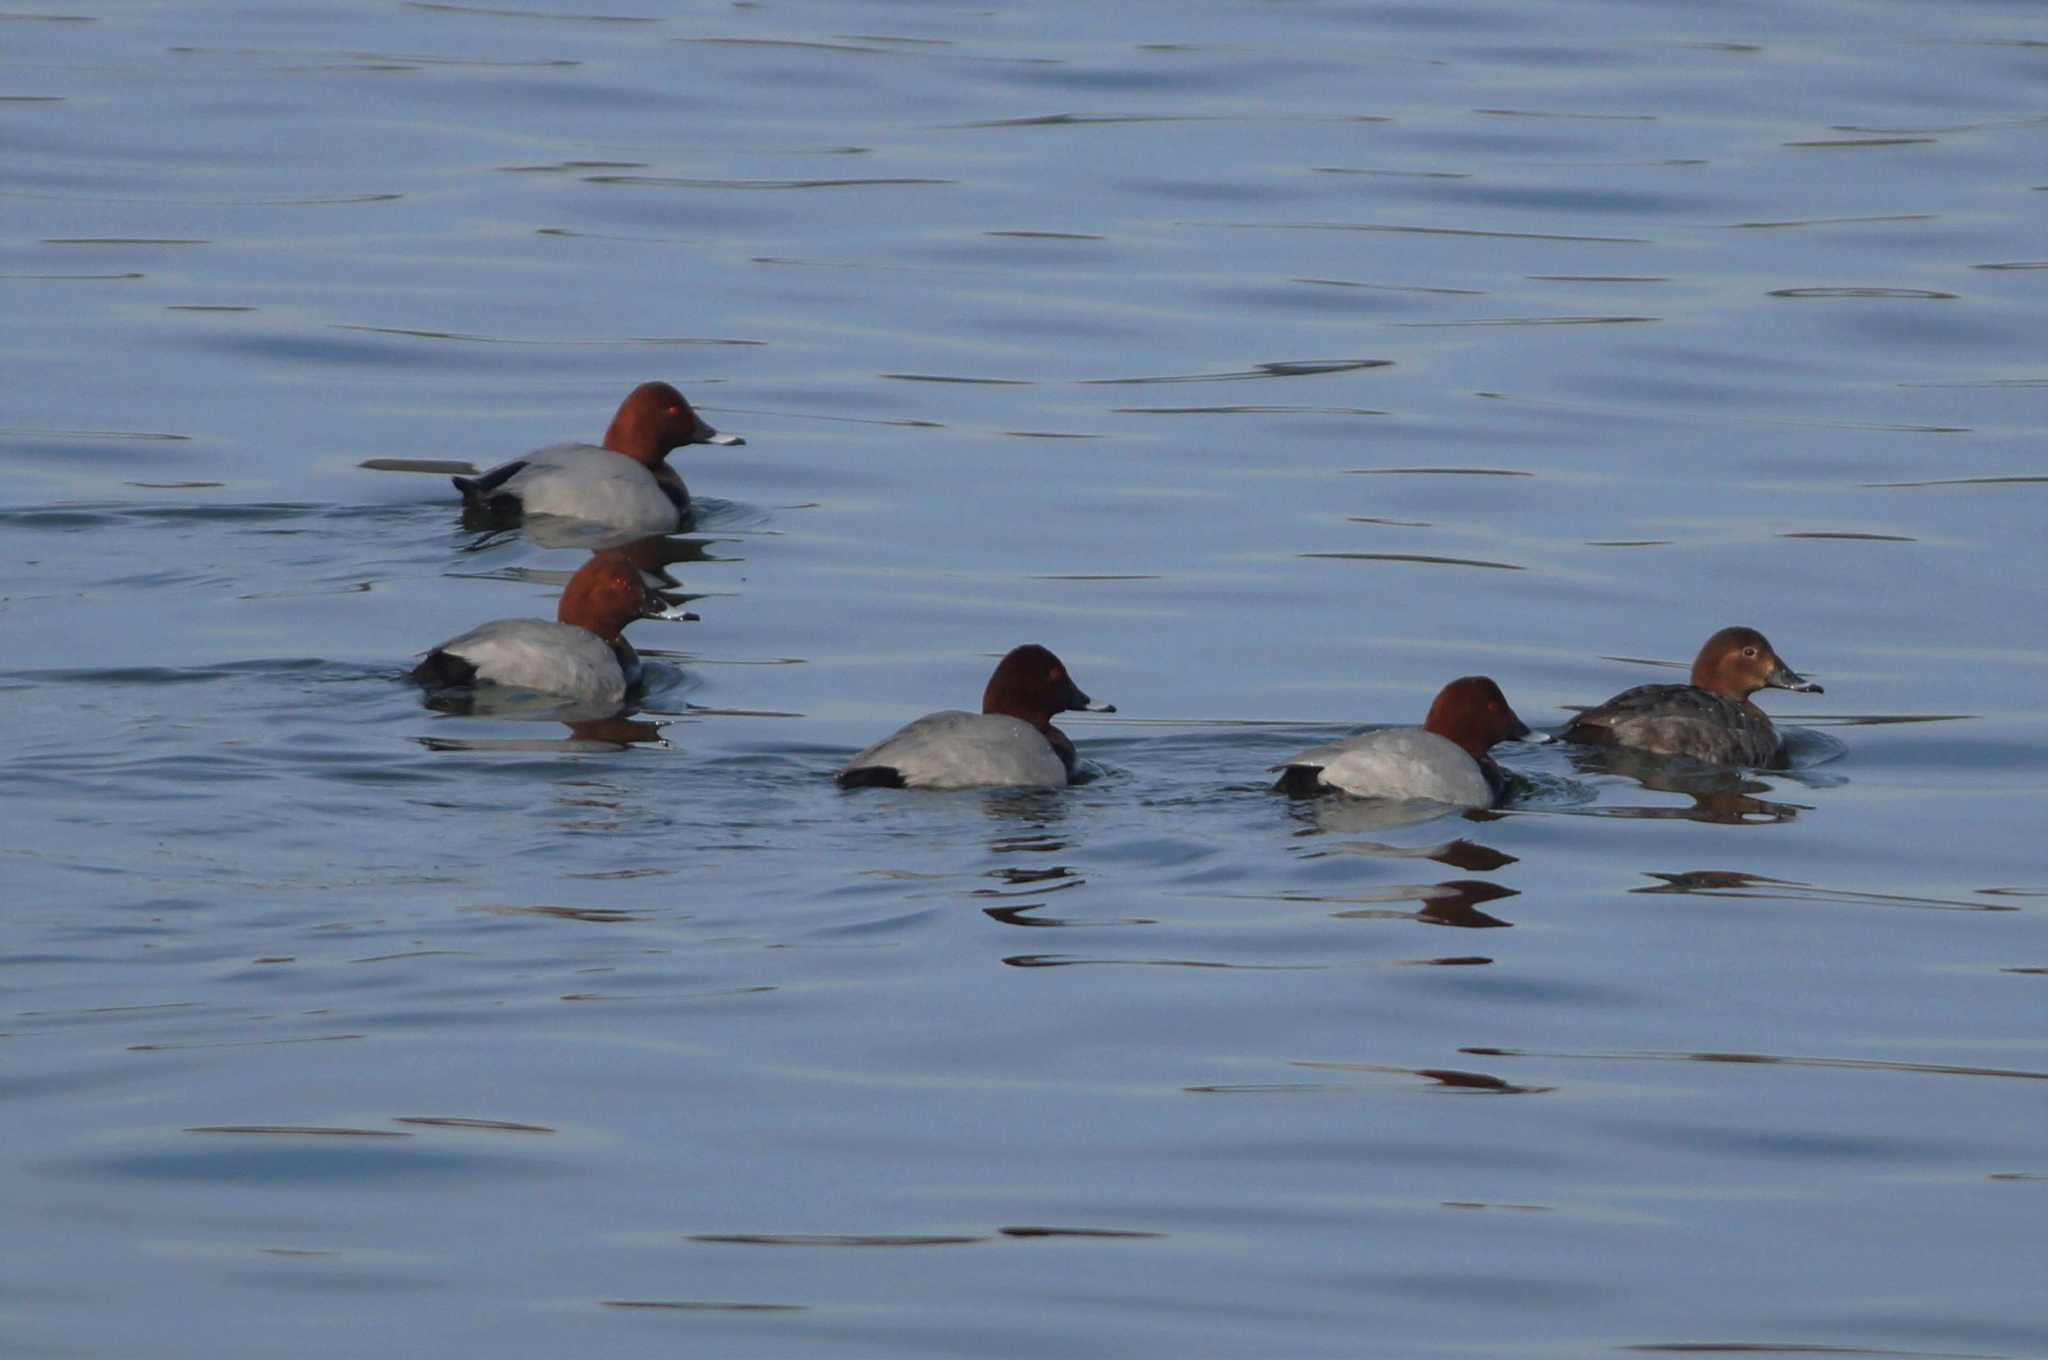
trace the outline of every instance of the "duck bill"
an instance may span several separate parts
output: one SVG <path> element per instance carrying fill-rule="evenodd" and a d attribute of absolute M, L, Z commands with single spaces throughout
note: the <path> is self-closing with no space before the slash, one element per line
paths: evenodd
<path fill-rule="evenodd" d="M 1105 704 L 1096 704 L 1069 679 L 1066 683 L 1066 691 L 1060 700 L 1062 711 L 1075 711 L 1101 713 L 1116 713 L 1115 705 Z"/>
<path fill-rule="evenodd" d="M 701 416 L 696 418 L 689 442 L 693 443 L 726 446 L 743 446 L 746 440 L 738 435 L 721 433 L 704 421 Z"/>
<path fill-rule="evenodd" d="M 1784 665 L 1781 660 L 1765 682 L 1767 687 L 1783 689 L 1798 692 L 1819 694 L 1824 692 L 1824 687 L 1805 678 Z"/>
<path fill-rule="evenodd" d="M 1528 740 L 1532 738 L 1532 731 L 1517 715 L 1510 711 L 1508 715 L 1508 728 L 1503 740 Z"/>

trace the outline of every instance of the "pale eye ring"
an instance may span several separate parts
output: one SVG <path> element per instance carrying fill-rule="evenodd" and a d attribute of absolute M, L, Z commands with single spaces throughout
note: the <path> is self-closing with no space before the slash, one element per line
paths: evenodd
<path fill-rule="evenodd" d="M 1744 656 L 1751 658 L 1755 658 L 1758 654 L 1757 649 L 1753 646 L 1744 649 Z"/>

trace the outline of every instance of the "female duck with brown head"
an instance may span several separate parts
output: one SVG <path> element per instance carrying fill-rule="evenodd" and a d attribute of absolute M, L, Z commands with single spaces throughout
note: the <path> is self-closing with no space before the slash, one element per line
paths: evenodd
<path fill-rule="evenodd" d="M 1488 754 L 1494 744 L 1531 735 L 1491 678 L 1475 676 L 1452 681 L 1438 693 L 1422 726 L 1379 729 L 1307 750 L 1272 768 L 1281 772 L 1276 789 L 1300 797 L 1335 791 L 1359 796 L 1399 800 L 1424 800 L 1462 807 L 1491 807 L 1503 799 L 1507 778 Z"/>
<path fill-rule="evenodd" d="M 1625 747 L 1660 755 L 1684 756 L 1716 765 L 1767 767 L 1782 763 L 1782 743 L 1769 717 L 1749 697 L 1763 687 L 1822 694 L 1823 688 L 1789 669 L 1761 632 L 1749 627 L 1728 627 L 1709 637 L 1692 665 L 1690 684 L 1654 684 L 1635 687 L 1577 715 L 1563 733 L 1563 739 L 1587 744 Z"/>
<path fill-rule="evenodd" d="M 1060 659 L 1043 646 L 1027 645 L 1013 649 L 999 662 L 985 690 L 980 714 L 945 710 L 918 719 L 853 758 L 835 777 L 843 787 L 878 786 L 941 789 L 1019 786 L 1062 786 L 1072 781 L 1077 756 L 1071 742 L 1050 720 L 1062 711 L 1116 712 L 1113 705 L 1097 705 L 1073 683 Z"/>
<path fill-rule="evenodd" d="M 636 535 L 667 533 L 680 527 L 689 510 L 689 495 L 679 475 L 664 460 L 673 449 L 689 444 L 744 445 L 743 437 L 718 432 L 701 419 L 675 387 L 666 383 L 649 381 L 635 388 L 623 401 L 605 433 L 601 446 L 566 444 L 541 449 L 473 478 L 452 478 L 464 501 L 466 515 L 497 525 L 515 524 L 528 515 L 549 515 L 595 523 Z"/>
<path fill-rule="evenodd" d="M 640 658 L 621 632 L 631 622 L 642 617 L 673 616 L 647 587 L 640 570 L 620 554 L 597 553 L 577 571 L 564 588 L 554 622 L 537 619 L 506 619 L 483 624 L 432 649 L 409 678 L 435 691 L 495 686 L 542 692 L 590 702 L 618 702 L 641 678 Z"/>

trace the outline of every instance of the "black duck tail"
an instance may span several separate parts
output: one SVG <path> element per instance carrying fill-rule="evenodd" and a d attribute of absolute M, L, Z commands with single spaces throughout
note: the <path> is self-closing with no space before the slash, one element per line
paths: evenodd
<path fill-rule="evenodd" d="M 478 673 L 476 665 L 461 657 L 437 648 L 409 673 L 409 680 L 431 690 L 438 690 L 473 687 Z"/>
<path fill-rule="evenodd" d="M 522 460 L 507 464 L 474 478 L 454 475 L 450 480 L 463 498 L 465 521 L 475 527 L 509 527 L 521 522 L 523 507 L 517 495 L 503 489 L 506 483 L 526 465 Z"/>
<path fill-rule="evenodd" d="M 835 776 L 835 782 L 842 788 L 877 787 L 904 788 L 906 783 L 900 769 L 884 766 L 865 766 L 842 771 Z"/>
<path fill-rule="evenodd" d="M 1314 797 L 1330 792 L 1330 787 L 1322 782 L 1320 766 L 1291 765 L 1284 768 L 1273 786 L 1274 790 L 1296 798 Z"/>

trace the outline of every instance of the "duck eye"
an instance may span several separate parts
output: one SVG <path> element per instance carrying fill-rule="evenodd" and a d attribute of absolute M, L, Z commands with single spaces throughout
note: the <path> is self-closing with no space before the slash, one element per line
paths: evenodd
<path fill-rule="evenodd" d="M 1743 654 L 1745 657 L 1754 658 L 1758 655 L 1757 647 L 1751 646 L 1745 648 Z"/>

